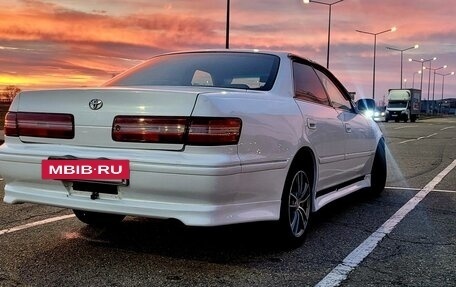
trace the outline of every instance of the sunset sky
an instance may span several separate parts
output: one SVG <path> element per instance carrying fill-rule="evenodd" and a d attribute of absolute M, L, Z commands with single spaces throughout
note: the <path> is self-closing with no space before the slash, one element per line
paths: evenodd
<path fill-rule="evenodd" d="M 225 48 L 225 36 L 226 0 L 100 0 L 94 1 L 72 0 L 0 0 L 0 88 L 9 85 L 15 85 L 24 90 L 30 89 L 89 86 L 100 85 L 114 75 L 159 53 L 182 50 Z M 372 97 L 373 36 L 357 33 L 357 29 L 376 33 L 396 26 L 398 31 L 381 34 L 377 38 L 376 99 L 381 100 L 389 88 L 398 88 L 400 84 L 400 52 L 387 50 L 386 46 L 402 49 L 418 44 L 420 48 L 404 52 L 403 77 L 407 79 L 406 86 L 412 87 L 413 73 L 421 69 L 421 64 L 407 61 L 410 57 L 417 59 L 438 57 L 432 64 L 433 68 L 449 65 L 441 73 L 456 71 L 456 8 L 451 0 L 346 0 L 332 7 L 332 19 L 330 68 L 349 90 L 357 92 L 357 97 Z M 314 60 L 325 66 L 327 41 L 328 6 L 316 4 L 303 4 L 302 0 L 231 0 L 231 16 L 230 47 L 289 51 Z M 445 80 L 445 97 L 456 97 L 456 76 L 447 76 Z M 440 99 L 442 76 L 437 75 L 435 83 L 435 97 Z M 428 72 L 423 79 L 423 99 L 427 98 Z M 415 88 L 419 87 L 421 77 L 415 75 Z M 336 0 L 319 0 L 330 4 Z M 430 93 L 432 98 L 432 75 Z"/>

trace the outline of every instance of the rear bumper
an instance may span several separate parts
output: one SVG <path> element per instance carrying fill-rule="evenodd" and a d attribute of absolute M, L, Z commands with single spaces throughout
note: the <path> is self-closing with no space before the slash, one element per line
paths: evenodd
<path fill-rule="evenodd" d="M 249 166 L 249 172 L 244 172 L 236 153 L 228 151 L 222 154 L 202 154 L 198 151 L 190 152 L 175 152 L 143 151 L 142 157 L 139 150 L 127 157 L 127 152 L 107 149 L 94 151 L 87 148 L 66 148 L 44 145 L 34 146 L 21 154 L 15 145 L 6 145 L 0 147 L 0 173 L 6 181 L 4 202 L 12 204 L 26 202 L 50 205 L 68 208 L 110 213 L 159 218 L 175 218 L 187 225 L 208 226 L 266 220 L 278 220 L 280 212 L 280 200 L 286 173 L 287 161 Z M 73 191 L 72 184 L 59 181 L 41 179 L 41 161 L 52 155 L 65 155 L 67 154 L 87 158 L 104 157 L 130 160 L 130 185 L 119 187 L 117 195 L 100 193 L 99 199 L 90 199 L 91 192 Z"/>

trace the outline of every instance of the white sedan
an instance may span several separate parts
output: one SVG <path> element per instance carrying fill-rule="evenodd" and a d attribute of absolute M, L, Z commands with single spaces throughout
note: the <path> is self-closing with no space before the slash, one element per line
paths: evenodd
<path fill-rule="evenodd" d="M 117 76 L 102 87 L 21 92 L 15 99 L 6 117 L 5 128 L 5 142 L 0 148 L 0 173 L 6 181 L 4 202 L 13 204 L 27 202 L 71 208 L 80 220 L 88 224 L 103 225 L 121 221 L 126 215 L 177 219 L 188 226 L 212 226 L 259 221 L 278 221 L 284 238 L 290 243 L 302 243 L 311 214 L 330 202 L 361 189 L 375 193 L 383 191 L 386 178 L 385 143 L 380 130 L 374 122 L 359 113 L 342 84 L 328 70 L 313 62 L 290 53 L 236 50 L 221 50 L 174 53 L 157 56 Z M 123 166 L 123 174 L 116 178 Z"/>

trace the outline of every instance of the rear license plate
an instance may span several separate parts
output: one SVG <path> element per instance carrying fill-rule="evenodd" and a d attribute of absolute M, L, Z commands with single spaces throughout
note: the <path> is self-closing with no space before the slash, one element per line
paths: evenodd
<path fill-rule="evenodd" d="M 50 180 L 93 181 L 97 181 L 110 182 L 114 184 L 121 184 L 128 181 L 130 177 L 130 169 L 129 160 L 90 159 L 49 159 L 47 160 L 43 160 L 41 165 L 42 179 Z"/>
<path fill-rule="evenodd" d="M 109 184 L 105 184 L 94 182 L 89 182 L 73 181 L 72 186 L 73 190 L 78 191 L 92 192 L 117 195 L 118 193 L 118 186 L 116 185 Z"/>

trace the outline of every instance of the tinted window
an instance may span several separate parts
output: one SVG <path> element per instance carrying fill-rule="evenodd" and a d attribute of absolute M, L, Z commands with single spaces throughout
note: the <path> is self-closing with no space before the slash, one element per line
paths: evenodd
<path fill-rule="evenodd" d="M 206 86 L 262 90 L 270 90 L 274 83 L 277 73 L 280 59 L 277 56 L 257 53 L 204 52 L 206 53 L 188 53 L 167 55 L 156 57 L 132 69 L 108 82 L 106 86 L 180 86 Z"/>
<path fill-rule="evenodd" d="M 320 71 L 316 71 L 320 78 L 323 85 L 331 101 L 331 103 L 335 108 L 347 110 L 352 110 L 352 106 L 351 105 L 350 100 L 346 99 L 338 87 L 324 74 Z"/>
<path fill-rule="evenodd" d="M 294 83 L 295 89 L 295 96 L 296 98 L 321 104 L 329 105 L 329 101 L 322 85 L 315 72 L 313 68 L 307 65 L 295 62 L 293 64 Z"/>

